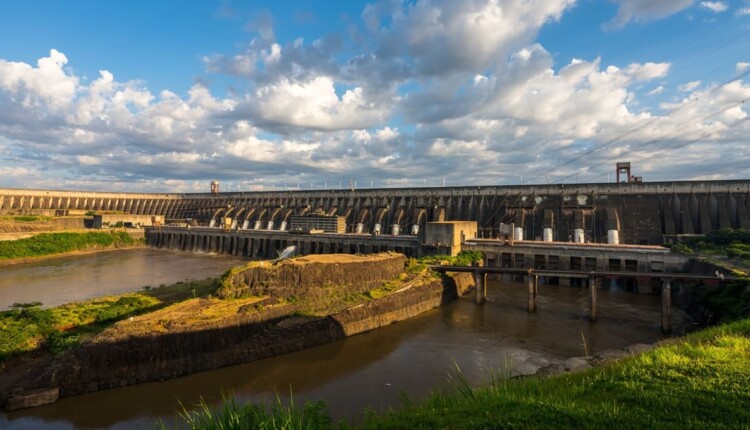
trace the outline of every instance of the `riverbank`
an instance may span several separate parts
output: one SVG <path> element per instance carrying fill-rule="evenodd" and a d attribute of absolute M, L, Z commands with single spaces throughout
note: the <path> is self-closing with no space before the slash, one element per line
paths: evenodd
<path fill-rule="evenodd" d="M 145 247 L 142 230 L 127 230 L 89 231 L 72 231 L 48 233 L 40 233 L 30 237 L 9 241 L 0 241 L 0 267 L 48 260 L 62 257 L 88 254 L 106 251 L 133 248 Z"/>
<path fill-rule="evenodd" d="M 307 259 L 312 273 L 327 277 L 320 267 L 339 268 L 339 274 L 349 273 L 349 279 L 341 278 L 338 285 L 319 285 L 317 294 L 289 294 L 271 289 L 267 295 L 221 300 L 212 294 L 188 299 L 142 315 L 136 313 L 105 329 L 89 340 L 43 363 L 35 363 L 14 381 L 5 380 L 4 388 L 0 386 L 0 401 L 14 399 L 7 404 L 11 409 L 47 402 L 55 398 L 148 381 L 168 379 L 185 374 L 277 355 L 328 342 L 407 318 L 451 300 L 467 287 L 466 283 L 445 282 L 419 266 L 404 270 L 405 260 L 403 256 L 391 254 L 374 266 L 369 259 L 383 256 L 342 256 L 321 266 L 314 261 L 316 257 L 306 257 L 274 266 L 281 274 L 295 272 Z M 396 275 L 379 279 L 382 267 L 398 267 Z M 369 283 L 365 289 L 352 289 L 366 277 Z"/>
<path fill-rule="evenodd" d="M 381 414 L 367 412 L 362 423 L 333 422 L 322 403 L 309 403 L 303 406 L 286 406 L 276 402 L 270 409 L 258 404 L 239 404 L 228 398 L 220 408 L 205 407 L 194 412 L 184 412 L 178 426 L 192 428 L 283 428 L 292 428 L 321 429 L 508 428 L 549 429 L 574 428 L 581 429 L 620 428 L 647 429 L 684 428 L 745 429 L 750 421 L 750 392 L 746 389 L 750 381 L 750 320 L 746 319 L 702 330 L 681 338 L 662 341 L 651 349 L 583 371 L 555 376 L 538 376 L 509 379 L 505 374 L 488 372 L 486 383 L 479 388 L 470 387 L 458 368 L 450 373 L 452 383 L 449 389 L 435 392 L 422 402 L 415 403 L 405 398 L 401 408 Z"/>
<path fill-rule="evenodd" d="M 86 222 L 89 218 L 81 216 L 58 217 L 46 216 L 20 215 L 4 215 L 0 217 L 0 238 L 2 234 L 23 233 L 29 233 L 34 234 L 65 230 L 67 231 L 72 230 L 82 229 L 86 227 Z"/>

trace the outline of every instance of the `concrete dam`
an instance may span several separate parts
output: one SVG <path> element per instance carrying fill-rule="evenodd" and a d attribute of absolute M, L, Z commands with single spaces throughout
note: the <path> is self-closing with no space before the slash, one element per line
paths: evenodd
<path fill-rule="evenodd" d="M 72 211 L 110 211 L 141 215 L 161 215 L 170 223 L 191 221 L 204 226 L 220 224 L 229 217 L 234 228 L 244 230 L 284 231 L 291 216 L 317 213 L 344 217 L 347 233 L 371 233 L 377 231 L 385 235 L 421 236 L 428 221 L 476 221 L 478 238 L 494 238 L 510 230 L 516 240 L 541 240 L 567 242 L 642 244 L 660 244 L 679 235 L 706 234 L 722 228 L 750 228 L 750 180 L 725 181 L 626 182 L 618 183 L 367 189 L 331 189 L 327 190 L 206 193 L 121 193 L 10 189 L 0 189 L 0 213 L 61 214 Z"/>

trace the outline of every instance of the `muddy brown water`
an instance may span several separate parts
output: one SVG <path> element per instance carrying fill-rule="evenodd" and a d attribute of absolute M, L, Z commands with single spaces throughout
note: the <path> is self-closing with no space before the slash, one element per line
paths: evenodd
<path fill-rule="evenodd" d="M 556 360 L 620 348 L 636 343 L 650 343 L 660 339 L 660 298 L 655 296 L 613 291 L 600 291 L 599 321 L 589 323 L 587 289 L 540 285 L 537 313 L 527 314 L 525 285 L 490 280 L 488 284 L 488 302 L 480 306 L 474 304 L 470 295 L 409 320 L 330 344 L 265 360 L 199 373 L 172 380 L 127 387 L 63 399 L 52 405 L 0 415 L 0 428 L 17 429 L 128 428 L 153 428 L 154 422 L 161 420 L 168 424 L 175 423 L 175 411 L 194 405 L 202 399 L 211 404 L 220 404 L 223 395 L 232 392 L 239 401 L 272 402 L 277 396 L 287 402 L 292 392 L 294 403 L 301 404 L 306 400 L 323 400 L 334 418 L 357 420 L 366 406 L 378 411 L 399 406 L 401 393 L 418 400 L 434 389 L 449 389 L 448 372 L 457 365 L 472 384 L 479 384 L 491 374 L 525 374 Z M 673 312 L 676 335 L 691 328 L 691 320 L 676 308 Z M 166 254 L 164 264 L 190 269 L 189 264 L 180 263 L 185 254 Z M 143 265 L 146 277 L 158 265 Z"/>

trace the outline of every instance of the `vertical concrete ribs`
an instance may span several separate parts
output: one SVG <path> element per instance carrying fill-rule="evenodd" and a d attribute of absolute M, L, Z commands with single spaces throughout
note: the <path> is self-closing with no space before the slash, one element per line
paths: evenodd
<path fill-rule="evenodd" d="M 0 189 L 0 213 L 30 213 L 47 210 L 117 211 L 142 215 L 163 215 L 169 223 L 193 219 L 203 226 L 230 217 L 234 227 L 242 229 L 277 230 L 288 222 L 291 216 L 320 211 L 327 214 L 346 218 L 347 232 L 372 233 L 378 223 L 383 234 L 390 234 L 396 224 L 401 234 L 422 233 L 427 222 L 442 220 L 472 220 L 478 223 L 479 237 L 492 238 L 500 234 L 502 225 L 514 224 L 525 240 L 581 241 L 603 243 L 616 240 L 623 244 L 659 244 L 673 235 L 690 234 L 706 234 L 724 227 L 750 228 L 750 180 L 730 181 L 697 181 L 601 184 L 564 184 L 552 185 L 387 189 L 290 191 L 205 194 L 149 194 Z"/>

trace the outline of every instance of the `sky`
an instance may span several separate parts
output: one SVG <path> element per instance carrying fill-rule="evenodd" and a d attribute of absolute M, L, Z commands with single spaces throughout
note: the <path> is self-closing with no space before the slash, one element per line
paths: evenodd
<path fill-rule="evenodd" d="M 614 182 L 616 161 L 631 161 L 634 173 L 646 181 L 750 179 L 750 1 L 640 0 L 421 0 L 343 1 L 135 0 L 79 1 L 26 0 L 0 2 L 0 188 L 17 188 L 157 192 L 208 192 L 211 180 L 219 180 L 223 191 L 258 191 L 296 189 L 497 185 Z"/>

